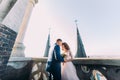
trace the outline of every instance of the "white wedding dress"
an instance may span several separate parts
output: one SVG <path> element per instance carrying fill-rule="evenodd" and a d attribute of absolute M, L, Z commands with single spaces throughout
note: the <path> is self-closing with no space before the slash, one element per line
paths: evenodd
<path fill-rule="evenodd" d="M 77 75 L 75 67 L 71 61 L 63 63 L 61 63 L 61 74 L 62 80 L 80 80 Z M 65 53 L 67 55 L 66 58 L 68 60 L 72 59 L 72 56 L 70 55 L 70 51 L 69 51 Z"/>

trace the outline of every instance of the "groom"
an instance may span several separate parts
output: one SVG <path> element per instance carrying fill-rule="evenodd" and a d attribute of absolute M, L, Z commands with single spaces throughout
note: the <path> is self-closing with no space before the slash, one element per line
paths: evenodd
<path fill-rule="evenodd" d="M 53 75 L 53 80 L 61 80 L 61 62 L 64 62 L 64 60 L 60 54 L 60 46 L 62 46 L 62 40 L 61 39 L 57 39 L 55 46 L 52 48 L 51 47 L 52 51 L 51 49 L 50 51 L 47 63 L 46 70 L 47 71 L 51 74 Z"/>

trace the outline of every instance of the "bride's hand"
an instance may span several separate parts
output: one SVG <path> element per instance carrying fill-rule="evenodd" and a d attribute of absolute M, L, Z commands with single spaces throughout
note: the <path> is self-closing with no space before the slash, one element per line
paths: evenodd
<path fill-rule="evenodd" d="M 64 62 L 67 62 L 67 59 L 64 59 Z"/>

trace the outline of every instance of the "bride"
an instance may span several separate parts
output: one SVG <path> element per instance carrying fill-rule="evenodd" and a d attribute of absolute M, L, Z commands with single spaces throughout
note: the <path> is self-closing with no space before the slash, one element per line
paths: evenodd
<path fill-rule="evenodd" d="M 71 62 L 73 57 L 71 52 L 70 49 L 69 45 L 67 43 L 63 43 L 62 45 L 62 49 L 64 53 L 62 54 L 64 54 L 64 58 L 66 62 L 63 62 L 61 65 L 61 74 L 62 80 L 79 80 L 78 76 L 77 75 L 76 70 L 72 62 Z"/>

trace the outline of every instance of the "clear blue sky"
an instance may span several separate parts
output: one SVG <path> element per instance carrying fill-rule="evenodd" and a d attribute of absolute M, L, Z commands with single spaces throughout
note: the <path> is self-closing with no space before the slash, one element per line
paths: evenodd
<path fill-rule="evenodd" d="M 25 50 L 26 56 L 40 57 L 43 56 L 47 38 L 49 27 L 51 27 L 51 44 L 53 44 L 57 38 L 61 38 L 66 42 L 68 42 L 71 47 L 73 54 L 77 53 L 76 52 L 76 33 L 74 20 L 77 19 L 78 21 L 79 30 L 82 38 L 87 55 L 113 55 L 117 56 L 118 55 L 120 56 L 120 10 L 120 0 L 39 0 L 39 2 L 34 8 L 29 22 L 28 27 L 24 41 L 24 43 L 26 47 L 26 52 Z"/>

